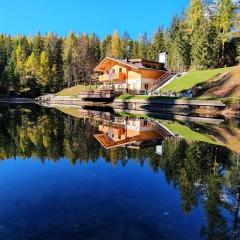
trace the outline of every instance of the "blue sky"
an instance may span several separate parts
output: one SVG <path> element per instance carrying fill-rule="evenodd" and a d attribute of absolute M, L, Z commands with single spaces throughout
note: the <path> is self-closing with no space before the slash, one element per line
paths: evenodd
<path fill-rule="evenodd" d="M 172 16 L 178 13 L 181 13 L 182 9 L 188 6 L 189 0 L 120 0 L 116 1 L 110 0 L 0 0 L 0 33 L 11 34 L 15 35 L 19 33 L 28 35 L 37 33 L 38 31 L 45 33 L 52 31 L 60 35 L 67 35 L 70 31 L 81 32 L 85 31 L 89 33 L 94 32 L 101 37 L 108 33 L 112 33 L 114 30 L 118 30 L 120 34 L 126 29 L 132 37 L 136 37 L 140 33 L 146 32 L 150 34 L 155 30 L 157 26 L 162 25 L 165 27 L 169 26 Z"/>

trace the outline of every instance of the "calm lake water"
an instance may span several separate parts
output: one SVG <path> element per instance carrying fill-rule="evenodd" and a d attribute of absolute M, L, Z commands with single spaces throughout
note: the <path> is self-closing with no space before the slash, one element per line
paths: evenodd
<path fill-rule="evenodd" d="M 187 122 L 164 119 L 147 119 L 123 113 L 115 114 L 106 112 L 72 108 L 49 109 L 34 105 L 0 105 L 0 240 L 98 240 L 112 240 L 205 239 L 239 239 L 240 169 L 240 124 L 236 122 L 225 123 L 221 121 L 214 123 Z"/>

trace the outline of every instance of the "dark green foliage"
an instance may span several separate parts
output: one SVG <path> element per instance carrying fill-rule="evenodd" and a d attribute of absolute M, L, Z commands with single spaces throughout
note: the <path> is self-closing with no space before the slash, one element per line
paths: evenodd
<path fill-rule="evenodd" d="M 153 36 L 152 42 L 153 43 L 149 45 L 147 56 L 148 56 L 148 60 L 157 61 L 158 61 L 159 57 L 159 53 L 165 52 L 166 50 L 164 34 L 164 32 L 162 27 L 159 27 L 156 31 Z"/>

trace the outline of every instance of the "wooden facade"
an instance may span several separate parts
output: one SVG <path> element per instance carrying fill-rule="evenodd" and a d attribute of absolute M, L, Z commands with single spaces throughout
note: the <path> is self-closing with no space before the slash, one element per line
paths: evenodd
<path fill-rule="evenodd" d="M 124 60 L 107 57 L 95 68 L 95 71 L 100 73 L 99 81 L 103 83 L 105 89 L 110 88 L 117 90 L 128 90 L 145 91 L 150 89 L 154 86 L 155 82 L 159 80 L 163 76 L 166 74 L 166 71 L 161 63 L 139 59 L 131 60 Z"/>

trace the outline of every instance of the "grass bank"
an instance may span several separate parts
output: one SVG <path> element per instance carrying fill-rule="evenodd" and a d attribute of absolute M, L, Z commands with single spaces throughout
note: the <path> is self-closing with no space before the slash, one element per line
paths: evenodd
<path fill-rule="evenodd" d="M 95 90 L 100 86 L 96 85 L 78 85 L 68 88 L 66 88 L 61 91 L 57 93 L 56 92 L 56 96 L 76 96 L 81 92 L 87 90 Z"/>
<path fill-rule="evenodd" d="M 207 70 L 193 70 L 181 77 L 177 78 L 167 85 L 161 89 L 162 92 L 165 91 L 180 93 L 181 92 L 186 91 L 193 88 L 193 87 L 198 85 L 202 85 L 208 82 L 213 81 L 216 77 L 225 72 L 231 71 L 231 68 L 217 68 L 219 69 Z"/>

